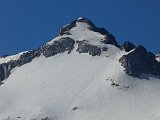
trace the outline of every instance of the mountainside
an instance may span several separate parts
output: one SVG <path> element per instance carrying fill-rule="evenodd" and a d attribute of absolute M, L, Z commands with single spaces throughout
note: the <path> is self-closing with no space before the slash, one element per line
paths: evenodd
<path fill-rule="evenodd" d="M 160 62 L 160 54 L 157 54 L 156 56 L 156 60 Z"/>
<path fill-rule="evenodd" d="M 96 27 L 90 20 L 82 17 L 61 28 L 57 37 L 45 44 L 35 50 L 27 51 L 11 56 L 5 56 L 0 58 L 0 78 L 1 82 L 0 91 L 0 120 L 156 120 L 160 119 L 160 96 L 159 92 L 160 88 L 160 63 L 156 59 L 157 57 L 152 53 L 148 51 L 142 46 L 137 47 L 132 43 L 128 41 L 121 45 L 119 45 L 114 36 L 104 29 Z"/>

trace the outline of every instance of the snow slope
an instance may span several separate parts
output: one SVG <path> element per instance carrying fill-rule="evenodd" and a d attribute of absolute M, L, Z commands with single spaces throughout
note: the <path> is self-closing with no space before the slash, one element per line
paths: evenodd
<path fill-rule="evenodd" d="M 58 54 L 52 57 L 46 58 L 42 55 L 31 62 L 20 67 L 17 67 L 12 70 L 12 73 L 0 88 L 0 120 L 41 120 L 47 116 L 51 120 L 160 120 L 160 93 L 159 95 L 160 87 L 160 79 L 152 76 L 142 76 L 145 78 L 134 78 L 126 75 L 123 68 L 119 62 L 119 58 L 123 55 L 127 53 L 112 45 L 103 44 L 99 41 L 105 37 L 98 33 L 88 30 L 86 25 L 81 23 L 71 30 L 72 35 L 66 35 L 60 36 L 49 42 L 46 44 L 52 44 L 54 40 L 57 40 L 61 37 L 68 36 L 76 40 L 87 40 L 88 42 L 97 46 L 106 46 L 109 51 L 103 51 L 102 55 L 93 57 L 87 53 L 80 54 L 76 51 L 77 45 L 70 54 L 66 53 Z"/>

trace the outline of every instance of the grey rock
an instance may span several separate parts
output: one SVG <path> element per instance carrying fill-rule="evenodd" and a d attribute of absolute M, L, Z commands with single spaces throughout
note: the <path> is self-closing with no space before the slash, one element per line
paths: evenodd
<path fill-rule="evenodd" d="M 98 47 L 87 43 L 84 39 L 82 42 L 81 40 L 78 44 L 78 49 L 76 50 L 80 53 L 89 53 L 89 55 L 96 56 L 100 56 L 101 54 L 101 48 Z"/>
<path fill-rule="evenodd" d="M 106 47 L 102 47 L 102 51 L 108 51 L 108 48 Z"/>
<path fill-rule="evenodd" d="M 66 38 L 61 38 L 61 39 L 57 41 L 53 41 L 55 42 L 51 45 L 47 45 L 43 46 L 42 51 L 43 55 L 46 57 L 54 56 L 55 55 L 59 53 L 64 53 L 62 52 L 68 51 L 69 54 L 74 47 L 75 41 L 72 39 L 68 37 L 64 37 Z"/>
<path fill-rule="evenodd" d="M 18 60 L 12 60 L 6 63 L 4 63 L 0 64 L 0 81 L 2 81 L 7 78 L 8 78 L 12 69 L 18 66 L 19 68 L 22 64 L 23 65 L 30 62 L 36 57 L 39 55 L 35 54 L 35 51 L 30 51 L 26 53 L 23 53 Z"/>
<path fill-rule="evenodd" d="M 115 37 L 108 33 L 108 34 L 105 38 L 105 39 L 100 42 L 102 42 L 106 44 L 111 44 L 117 46 L 115 47 L 120 47 L 115 39 Z"/>
<path fill-rule="evenodd" d="M 128 41 L 127 41 L 125 42 L 124 42 L 122 46 L 119 48 L 126 50 L 124 51 L 128 52 L 134 49 L 136 46 L 132 43 Z"/>
<path fill-rule="evenodd" d="M 42 54 L 46 57 L 54 56 L 55 54 L 62 53 L 66 51 L 68 51 L 69 54 L 74 47 L 74 45 L 75 41 L 72 39 L 68 37 L 65 38 L 63 38 L 58 41 L 53 41 L 55 42 L 51 45 L 44 45 L 41 47 L 35 50 L 29 51 L 25 53 L 24 53 L 20 56 L 18 60 L 12 60 L 6 63 L 4 63 L 0 64 L 0 81 L 4 81 L 3 80 L 8 78 L 10 74 L 12 69 L 16 67 L 19 67 L 30 62 L 35 58 L 40 56 Z"/>
<path fill-rule="evenodd" d="M 121 62 L 123 67 L 125 68 L 125 72 L 129 75 L 135 77 L 139 77 L 143 74 L 158 76 L 160 76 L 160 64 L 157 60 L 156 62 L 155 55 L 153 53 L 149 52 L 142 46 L 138 46 L 135 50 L 127 55 L 122 56 L 119 61 Z"/>
<path fill-rule="evenodd" d="M 7 64 L 1 64 L 0 67 L 0 79 L 1 81 L 5 79 L 8 75 L 7 69 L 7 67 L 8 69 Z"/>

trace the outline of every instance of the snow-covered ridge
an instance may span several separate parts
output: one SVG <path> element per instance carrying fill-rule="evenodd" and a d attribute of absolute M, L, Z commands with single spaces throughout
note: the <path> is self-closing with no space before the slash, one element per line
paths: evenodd
<path fill-rule="evenodd" d="M 60 35 L 37 49 L 18 54 L 18 55 L 7 57 L 0 65 L 0 80 L 4 80 L 0 85 L 0 120 L 160 120 L 160 95 L 159 93 L 160 89 L 160 78 L 153 74 L 153 68 L 158 74 L 159 64 L 155 59 L 155 55 L 148 51 L 142 46 L 135 47 L 133 43 L 127 42 L 120 46 L 112 35 L 106 30 L 98 28 L 89 20 L 85 18 L 80 18 L 65 26 L 60 31 Z M 135 72 L 140 75 L 144 72 L 143 65 L 149 66 L 149 74 L 146 74 L 140 77 L 134 77 L 128 76 Z"/>
<path fill-rule="evenodd" d="M 115 48 L 126 52 L 120 60 L 127 74 L 135 77 L 139 76 L 144 73 L 147 74 L 156 75 L 160 76 L 160 73 L 157 71 L 160 71 L 160 66 L 155 59 L 155 55 L 147 51 L 145 48 L 139 50 L 135 55 L 133 49 L 137 46 L 129 42 L 125 42 L 122 46 L 118 45 L 117 41 L 116 41 L 114 36 L 104 29 L 98 28 L 89 20 L 85 18 L 80 18 L 63 27 L 59 32 L 64 34 L 61 34 L 52 40 L 48 42 L 39 48 L 35 50 L 24 52 L 13 56 L 9 56 L 5 58 L 1 58 L 0 61 L 0 80 L 3 80 L 9 77 L 11 70 L 18 66 L 21 66 L 32 61 L 34 59 L 40 56 L 40 55 L 44 55 L 46 57 L 51 57 L 57 54 L 66 52 L 71 53 L 71 52 L 75 48 L 77 52 L 82 53 L 87 53 L 90 55 L 94 56 L 98 56 L 106 54 L 110 49 L 109 45 L 110 46 L 114 46 Z M 142 68 L 144 68 L 145 65 L 141 65 L 141 63 L 145 63 L 146 65 L 146 61 L 147 61 L 148 67 L 149 69 L 146 73 L 146 69 L 139 70 Z M 137 58 L 137 55 L 142 57 L 138 57 L 139 60 L 134 59 L 131 58 Z M 131 64 L 135 62 L 137 64 Z M 139 61 L 139 63 L 138 63 L 135 61 Z M 151 67 L 153 66 L 158 66 L 156 67 Z M 133 50 L 132 52 L 130 53 L 131 50 Z M 115 53 L 113 52 L 113 54 L 117 54 Z M 143 61 L 145 59 L 147 60 L 145 61 Z M 6 64 L 1 64 L 4 63 Z M 151 72 L 154 71 L 156 72 Z"/>
<path fill-rule="evenodd" d="M 10 62 L 8 61 L 14 60 L 18 60 L 20 56 L 24 53 L 29 52 L 27 51 L 23 52 L 22 52 L 15 55 L 3 57 L 0 58 L 0 64 Z"/>
<path fill-rule="evenodd" d="M 72 28 L 70 31 L 71 35 L 65 35 L 59 36 L 48 42 L 47 44 L 52 45 L 54 42 L 55 41 L 65 37 L 69 37 L 75 40 L 76 41 L 81 41 L 85 40 L 91 43 L 92 44 L 98 45 L 101 43 L 99 42 L 105 39 L 105 36 L 99 33 L 92 31 L 86 28 L 88 28 L 88 25 L 84 23 L 77 23 L 77 27 Z"/>

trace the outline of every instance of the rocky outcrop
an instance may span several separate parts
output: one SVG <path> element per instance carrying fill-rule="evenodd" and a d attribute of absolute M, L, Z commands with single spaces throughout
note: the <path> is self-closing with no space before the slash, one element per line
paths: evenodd
<path fill-rule="evenodd" d="M 39 48 L 35 50 L 29 51 L 25 53 L 24 53 L 20 56 L 18 60 L 12 60 L 6 63 L 4 63 L 0 64 L 0 81 L 2 81 L 7 78 L 8 78 L 12 69 L 16 67 L 19 67 L 30 62 L 35 58 L 40 56 L 42 54 L 46 57 L 54 56 L 55 55 L 59 53 L 64 53 L 62 52 L 68 51 L 69 54 L 74 47 L 74 45 L 75 41 L 72 39 L 68 37 L 65 38 L 61 38 L 60 40 L 56 41 L 51 45 L 45 45 L 40 48 Z"/>
<path fill-rule="evenodd" d="M 149 52 L 142 46 L 138 46 L 134 51 L 126 55 L 122 56 L 119 61 L 121 62 L 123 67 L 125 68 L 125 72 L 129 75 L 135 77 L 139 77 L 143 74 L 148 74 L 156 76 L 160 76 L 160 64 L 157 60 L 156 62 L 155 55 L 153 53 Z"/>
<path fill-rule="evenodd" d="M 51 45 L 47 45 L 43 46 L 42 51 L 43 55 L 46 57 L 54 56 L 55 55 L 59 53 L 64 53 L 62 52 L 68 51 L 69 54 L 74 47 L 75 41 L 72 39 L 68 37 L 64 37 L 66 38 L 61 38 L 61 39 L 57 41 L 53 41 L 55 42 Z"/>
<path fill-rule="evenodd" d="M 19 67 L 27 63 L 31 62 L 34 58 L 39 56 L 39 53 L 36 52 L 36 50 L 32 50 L 34 51 L 29 51 L 25 53 L 22 54 L 18 60 L 12 60 L 6 63 L 4 63 L 0 64 L 0 81 L 2 81 L 7 78 L 8 78 L 12 69 L 16 67 Z"/>
<path fill-rule="evenodd" d="M 124 42 L 120 48 L 123 50 L 126 50 L 124 51 L 128 52 L 134 49 L 136 46 L 132 43 L 128 41 L 127 41 L 125 42 Z"/>
<path fill-rule="evenodd" d="M 8 64 L 4 63 L 0 65 L 0 79 L 1 81 L 5 79 L 9 76 L 8 68 Z"/>
<path fill-rule="evenodd" d="M 84 39 L 83 41 L 79 41 L 78 43 L 78 47 L 77 51 L 80 53 L 89 53 L 89 55 L 96 56 L 100 56 L 101 54 L 101 48 L 98 47 L 87 43 Z"/>
<path fill-rule="evenodd" d="M 104 40 L 100 41 L 106 44 L 111 44 L 117 47 L 119 47 L 119 46 L 116 40 L 115 41 L 115 37 L 110 34 L 111 35 L 106 36 Z M 109 36 L 109 37 L 108 38 L 108 36 Z"/>

